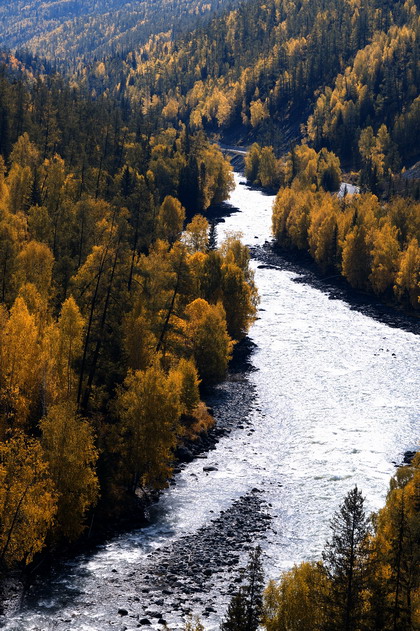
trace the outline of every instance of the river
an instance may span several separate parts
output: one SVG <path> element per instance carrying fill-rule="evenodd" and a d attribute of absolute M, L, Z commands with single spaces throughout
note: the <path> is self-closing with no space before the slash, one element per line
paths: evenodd
<path fill-rule="evenodd" d="M 275 265 L 261 264 L 257 257 L 252 263 L 260 295 L 259 316 L 248 335 L 254 345 L 247 371 L 237 371 L 213 393 L 211 403 L 220 422 L 233 428 L 208 455 L 185 466 L 151 512 L 151 523 L 147 528 L 117 537 L 90 553 L 76 558 L 36 582 L 24 600 L 22 612 L 10 616 L 4 627 L 8 630 L 108 631 L 136 628 L 145 617 L 158 629 L 157 619 L 164 618 L 172 629 L 180 626 L 186 611 L 201 615 L 206 629 L 217 628 L 238 578 L 238 569 L 245 564 L 249 548 L 259 542 L 263 548 L 266 577 L 274 577 L 301 560 L 317 558 L 328 535 L 330 519 L 347 492 L 357 484 L 365 494 L 368 512 L 383 505 L 395 461 L 400 462 L 404 451 L 416 446 L 418 437 L 419 381 L 418 363 L 420 339 L 416 334 L 375 320 L 302 280 L 301 275 L 277 259 Z M 245 242 L 258 252 L 270 237 L 272 196 L 245 187 L 242 177 L 236 174 L 236 187 L 231 196 L 232 211 L 218 227 L 219 240 L 228 231 L 241 231 Z M 165 583 L 167 570 L 181 573 L 177 580 Z M 222 570 L 208 563 L 205 557 L 211 554 Z M 218 545 L 225 546 L 223 554 L 217 554 Z"/>

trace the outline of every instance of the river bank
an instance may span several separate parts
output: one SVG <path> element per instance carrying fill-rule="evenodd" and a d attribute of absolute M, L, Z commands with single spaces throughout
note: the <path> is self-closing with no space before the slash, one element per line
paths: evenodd
<path fill-rule="evenodd" d="M 214 581 L 223 582 L 225 588 L 219 593 L 228 600 L 240 582 L 255 537 L 262 537 L 270 527 L 270 517 L 260 489 L 253 488 L 250 492 L 242 495 L 215 518 L 211 518 L 195 532 L 181 537 L 175 541 L 156 549 L 149 549 L 142 559 L 141 571 L 121 572 L 118 562 L 109 565 L 93 589 L 105 592 L 104 602 L 112 596 L 112 585 L 118 582 L 119 601 L 106 612 L 99 628 L 112 628 L 122 619 L 126 629 L 156 624 L 177 623 L 180 617 L 188 616 L 194 608 L 201 607 L 200 616 L 205 619 L 217 612 L 214 598 L 208 595 L 214 587 Z M 218 464 L 211 455 L 220 440 L 227 439 L 231 431 L 240 431 L 252 436 L 253 430 L 248 418 L 255 396 L 254 387 L 248 382 L 248 374 L 252 369 L 250 357 L 255 345 L 246 337 L 236 348 L 226 381 L 205 390 L 203 396 L 217 419 L 215 427 L 195 443 L 189 442 L 184 446 L 192 456 L 184 462 L 178 461 L 170 487 L 174 487 L 185 469 L 186 475 L 192 461 L 198 465 L 203 475 L 209 477 L 218 471 Z M 32 577 L 23 590 L 19 577 L 11 576 L 7 586 L 6 614 L 0 621 L 0 627 L 23 629 L 19 622 L 19 609 L 22 614 L 36 602 L 44 610 L 33 629 L 43 629 L 42 620 L 53 613 L 55 623 L 60 630 L 77 618 L 81 624 L 80 615 L 60 616 L 63 605 L 74 598 L 75 592 L 65 577 L 74 567 L 87 562 L 97 554 L 101 556 L 108 543 L 96 543 L 85 548 L 82 554 L 57 558 Z M 160 515 L 159 498 L 146 511 L 147 520 L 141 529 L 114 535 L 112 545 L 128 536 L 134 538 L 154 529 Z M 7 619 L 17 619 L 17 626 L 8 626 Z M 52 601 L 59 606 L 50 607 Z M 198 474 L 188 474 L 194 478 Z M 48 596 L 46 601 L 46 584 Z"/>
<path fill-rule="evenodd" d="M 178 475 L 187 465 L 197 459 L 203 462 L 203 468 L 207 468 L 205 461 L 217 445 L 220 439 L 236 429 L 246 429 L 247 418 L 253 399 L 254 391 L 247 378 L 247 374 L 252 368 L 250 357 L 255 347 L 248 336 L 235 345 L 226 380 L 216 385 L 201 388 L 201 395 L 211 414 L 216 415 L 215 424 L 206 432 L 201 433 L 194 439 L 185 439 L 176 450 L 172 477 L 168 482 L 168 486 L 175 486 Z M 92 531 L 87 530 L 84 536 L 73 544 L 64 545 L 54 550 L 46 551 L 39 556 L 29 568 L 11 572 L 3 578 L 2 603 L 5 615 L 3 619 L 0 612 L 0 628 L 7 617 L 19 609 L 27 594 L 37 582 L 48 581 L 53 574 L 60 571 L 60 567 L 80 556 L 95 554 L 108 541 L 148 527 L 153 523 L 153 511 L 164 491 L 155 491 L 139 499 L 133 512 L 111 521 L 101 523 Z"/>
<path fill-rule="evenodd" d="M 371 294 L 352 288 L 345 278 L 337 273 L 331 272 L 325 274 L 307 253 L 294 250 L 285 250 L 268 241 L 262 248 L 251 248 L 252 258 L 261 264 L 271 265 L 276 268 L 290 271 L 299 275 L 295 282 L 309 285 L 327 294 L 331 300 L 343 300 L 353 309 L 382 323 L 419 335 L 420 331 L 420 316 L 413 311 L 409 311 L 398 305 L 388 304 Z"/>

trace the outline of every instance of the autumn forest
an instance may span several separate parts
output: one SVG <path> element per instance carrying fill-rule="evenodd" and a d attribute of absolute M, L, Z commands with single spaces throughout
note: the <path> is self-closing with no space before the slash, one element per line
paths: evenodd
<path fill-rule="evenodd" d="M 342 278 L 351 301 L 351 290 L 417 326 L 420 306 L 420 119 L 419 0 L 218 0 L 43 2 L 0 3 L 0 596 L 6 613 L 11 586 L 30 584 L 41 566 L 55 567 L 65 555 L 73 555 L 150 522 L 149 508 L 173 482 L 181 463 L 192 461 L 191 446 L 208 439 L 220 421 L 207 401 L 228 387 L 241 387 L 238 367 L 251 346 L 248 335 L 265 311 L 255 260 L 271 263 L 284 256 L 305 265 L 310 257 L 321 277 Z M 241 576 L 232 582 L 227 608 L 204 612 L 219 616 L 222 631 L 324 631 L 415 631 L 420 626 L 420 461 L 414 450 L 392 477 L 387 497 L 382 487 L 382 508 L 372 514 L 358 485 L 337 498 L 322 551 L 316 547 L 265 577 L 263 550 L 249 546 Z M 270 220 L 273 241 L 250 249 L 239 230 L 218 231 L 230 214 L 229 198 L 238 187 L 273 198 Z M 205 631 L 207 621 L 185 617 L 185 631 Z M 230 161 L 229 148 L 240 156 L 241 182 Z M 272 389 L 283 387 L 273 371 Z"/>

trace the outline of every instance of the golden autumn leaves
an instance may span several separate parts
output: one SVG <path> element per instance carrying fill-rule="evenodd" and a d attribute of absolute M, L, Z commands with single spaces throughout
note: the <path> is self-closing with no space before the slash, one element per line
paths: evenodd
<path fill-rule="evenodd" d="M 1 414 L 0 475 L 2 479 L 0 509 L 0 522 L 1 560 L 8 565 L 23 560 L 30 562 L 34 554 L 42 548 L 47 534 L 53 532 L 53 537 L 75 539 L 84 528 L 84 517 L 88 508 L 96 501 L 98 494 L 98 482 L 94 467 L 98 457 L 91 425 L 77 414 L 75 402 L 76 377 L 74 363 L 81 351 L 84 321 L 73 298 L 69 298 L 64 302 L 57 322 L 52 321 L 40 296 L 33 285 L 24 285 L 21 293 L 27 296 L 28 306 L 22 296 L 17 297 L 8 315 L 3 307 L 0 337 L 0 404 Z"/>
<path fill-rule="evenodd" d="M 235 340 L 242 337 L 255 316 L 256 292 L 248 266 L 250 256 L 235 234 L 229 237 L 220 251 L 207 251 L 206 235 L 208 227 L 204 217 L 198 217 L 188 225 L 184 237 L 187 247 L 178 241 L 171 249 L 168 242 L 157 241 L 147 256 L 143 256 L 140 262 L 138 279 L 139 287 L 138 299 L 128 320 L 126 344 L 130 369 L 116 400 L 116 406 L 122 421 L 124 440 L 124 475 L 130 485 L 162 487 L 166 484 L 171 465 L 173 448 L 186 430 L 182 423 L 183 418 L 190 417 L 199 432 L 209 421 L 200 401 L 198 386 L 201 380 L 210 383 L 224 378 Z M 133 345 L 134 336 L 139 340 Z"/>
<path fill-rule="evenodd" d="M 206 430 L 213 421 L 200 400 L 199 382 L 216 382 L 224 377 L 235 340 L 242 337 L 255 316 L 257 296 L 249 266 L 249 254 L 236 235 L 229 236 L 221 250 L 208 250 L 208 224 L 204 216 L 196 216 L 182 235 L 185 212 L 178 200 L 167 195 L 156 215 L 157 238 L 146 253 L 136 254 L 132 274 L 132 291 L 126 291 L 133 259 L 125 243 L 126 224 L 101 201 L 103 214 L 95 229 L 101 240 L 94 244 L 71 281 L 72 296 L 65 299 L 56 318 L 51 304 L 54 258 L 48 245 L 32 240 L 24 243 L 17 254 L 9 291 L 18 293 L 9 310 L 2 304 L 0 312 L 0 417 L 1 423 L 0 476 L 3 482 L 0 497 L 0 558 L 7 567 L 22 561 L 30 562 L 46 541 L 75 540 L 86 527 L 86 516 L 99 499 L 98 458 L 106 470 L 105 493 L 119 502 L 126 491 L 133 493 L 138 485 L 146 489 L 165 487 L 171 471 L 174 450 L 182 436 Z M 121 345 L 119 365 L 111 363 L 116 338 Z M 101 377 L 107 369 L 111 376 L 114 393 L 108 390 Z M 120 300 L 127 301 L 128 308 L 120 309 Z"/>
<path fill-rule="evenodd" d="M 412 199 L 394 196 L 388 201 L 381 202 L 376 195 L 369 193 L 339 197 L 326 191 L 338 190 L 341 177 L 340 162 L 334 154 L 323 149 L 318 153 L 304 144 L 292 149 L 283 160 L 277 161 L 278 178 L 282 183 L 273 207 L 272 226 L 274 236 L 280 245 L 308 251 L 323 270 L 338 270 L 353 287 L 391 298 L 417 309 L 419 305 L 420 287 L 420 204 Z M 255 166 L 258 162 L 258 147 L 254 145 L 246 158 L 249 174 L 255 173 Z M 384 155 L 376 153 L 377 160 L 382 160 Z M 385 132 L 380 130 L 378 136 L 383 139 Z"/>
<path fill-rule="evenodd" d="M 313 258 L 325 269 L 338 269 L 353 287 L 372 291 L 378 295 L 394 295 L 396 299 L 419 309 L 420 283 L 420 252 L 419 245 L 420 205 L 410 200 L 395 198 L 383 204 L 372 194 L 350 196 L 342 200 L 327 193 L 286 188 L 279 191 L 273 209 L 273 233 L 280 244 L 308 250 Z"/>

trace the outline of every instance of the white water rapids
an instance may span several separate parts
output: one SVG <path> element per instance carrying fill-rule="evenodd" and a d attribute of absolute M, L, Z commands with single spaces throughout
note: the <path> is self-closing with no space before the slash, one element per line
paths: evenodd
<path fill-rule="evenodd" d="M 367 510 L 376 510 L 383 504 L 394 465 L 406 449 L 414 448 L 419 437 L 418 412 L 420 384 L 418 365 L 420 338 L 412 333 L 383 324 L 355 310 L 342 300 L 332 300 L 323 292 L 309 285 L 295 282 L 297 273 L 260 266 L 254 260 L 255 278 L 260 294 L 259 317 L 249 333 L 256 347 L 250 359 L 255 369 L 247 377 L 256 391 L 246 429 L 237 429 L 221 440 L 205 461 L 196 459 L 178 474 L 176 485 L 164 493 L 156 510 L 155 523 L 146 529 L 117 537 L 92 554 L 79 557 L 51 576 L 49 584 L 35 590 L 36 596 L 27 598 L 23 611 L 10 619 L 6 626 L 8 630 L 48 629 L 98 631 L 135 627 L 139 623 L 136 617 L 119 619 L 116 609 L 127 602 L 131 587 L 121 584 L 120 577 L 141 571 L 149 553 L 187 533 L 193 533 L 254 487 L 262 488 L 264 500 L 271 505 L 272 528 L 261 541 L 264 551 L 267 577 L 278 577 L 281 571 L 304 559 L 313 559 L 319 556 L 328 533 L 330 519 L 348 491 L 357 484 L 365 494 Z M 236 174 L 236 187 L 229 202 L 241 212 L 233 212 L 218 228 L 219 240 L 227 230 L 242 231 L 244 243 L 256 246 L 270 239 L 272 197 L 244 187 L 242 178 Z M 205 628 L 215 628 L 223 615 L 228 598 L 220 596 L 221 588 L 212 595 L 218 612 L 204 620 Z M 169 626 L 177 626 L 181 622 L 164 611 Z M 217 471 L 203 473 L 203 464 L 215 465 Z M 202 615 L 203 606 L 192 603 L 192 610 Z"/>

